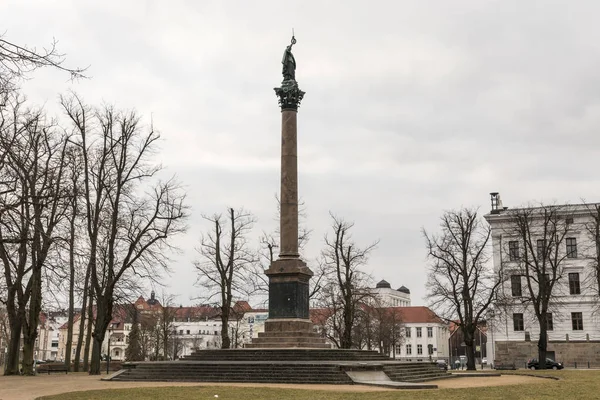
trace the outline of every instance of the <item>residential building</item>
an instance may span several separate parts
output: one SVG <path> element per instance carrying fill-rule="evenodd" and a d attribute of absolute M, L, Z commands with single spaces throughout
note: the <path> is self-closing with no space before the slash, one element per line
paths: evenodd
<path fill-rule="evenodd" d="M 395 307 L 399 320 L 404 330 L 404 338 L 403 343 L 396 346 L 395 353 L 395 358 L 407 361 L 425 361 L 449 358 L 449 329 L 448 324 L 441 319 L 430 309 L 424 306 L 412 306 L 410 307 Z"/>
<path fill-rule="evenodd" d="M 596 366 L 600 365 L 600 317 L 594 312 L 598 307 L 597 288 L 591 277 L 595 274 L 592 267 L 597 245 L 587 230 L 594 222 L 593 217 L 595 204 L 558 205 L 512 209 L 503 206 L 498 193 L 491 193 L 492 209 L 485 217 L 491 227 L 494 269 L 505 277 L 497 301 L 488 316 L 488 325 L 490 340 L 489 353 L 498 363 L 514 363 L 518 366 L 524 366 L 528 358 L 536 358 L 538 354 L 539 325 L 527 295 L 529 288 L 524 274 L 523 259 L 525 252 L 523 241 L 513 228 L 515 215 L 526 212 L 531 216 L 531 230 L 535 249 L 529 249 L 541 259 L 540 254 L 545 250 L 543 221 L 545 213 L 550 210 L 558 215 L 557 221 L 561 226 L 557 249 L 557 259 L 560 265 L 557 269 L 557 279 L 552 290 L 553 296 L 547 316 L 548 330 L 548 358 L 563 362 L 568 366 L 592 364 Z"/>

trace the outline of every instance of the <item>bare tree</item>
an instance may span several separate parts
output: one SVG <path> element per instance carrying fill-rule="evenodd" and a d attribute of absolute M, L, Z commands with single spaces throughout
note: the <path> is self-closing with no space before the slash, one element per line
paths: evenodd
<path fill-rule="evenodd" d="M 516 275 L 524 276 L 526 283 L 526 289 L 518 300 L 523 306 L 532 308 L 540 330 L 538 342 L 538 360 L 545 360 L 548 340 L 548 315 L 553 307 L 558 305 L 559 283 L 564 276 L 564 261 L 568 255 L 563 249 L 567 235 L 571 230 L 572 212 L 568 206 L 542 205 L 541 206 L 510 210 L 506 212 L 508 220 L 504 231 L 511 241 L 517 243 L 516 247 L 506 249 L 509 257 L 513 262 L 511 269 Z M 545 369 L 547 363 L 539 362 L 539 369 Z"/>
<path fill-rule="evenodd" d="M 77 147 L 73 146 L 68 146 L 66 155 L 68 170 L 67 176 L 68 204 L 69 209 L 66 214 L 66 218 L 68 222 L 68 234 L 67 243 L 69 272 L 68 285 L 68 322 L 67 339 L 65 349 L 65 364 L 70 372 L 73 341 L 73 331 L 75 312 L 75 299 L 76 275 L 78 263 L 77 246 L 77 235 L 79 230 L 77 222 L 80 217 L 78 201 L 80 196 L 79 189 L 81 182 L 81 166 L 79 154 Z M 77 360 L 77 370 L 78 368 L 79 360 Z"/>
<path fill-rule="evenodd" d="M 159 346 L 157 339 L 158 316 L 151 314 L 149 315 L 140 315 L 140 331 L 139 329 L 141 351 L 144 357 L 144 361 L 154 356 L 154 359 L 156 359 L 156 350 Z"/>
<path fill-rule="evenodd" d="M 64 181 L 66 137 L 58 133 L 52 122 L 47 120 L 41 110 L 25 110 L 23 101 L 15 96 L 11 102 L 11 115 L 2 112 L 0 126 L 0 147 L 4 156 L 1 174 L 1 180 L 6 186 L 0 201 L 1 216 L 0 221 L 0 258 L 4 268 L 4 275 L 7 292 L 6 306 L 10 323 L 11 337 L 7 366 L 5 374 L 9 375 L 18 373 L 20 335 L 23 334 L 23 373 L 29 375 L 34 373 L 33 367 L 34 349 L 42 303 L 43 268 L 55 268 L 52 264 L 46 264 L 50 253 L 56 250 L 57 228 L 66 213 L 66 194 L 63 187 Z"/>
<path fill-rule="evenodd" d="M 441 216 L 440 235 L 430 235 L 423 229 L 428 255 L 430 262 L 427 286 L 430 305 L 440 317 L 448 321 L 454 320 L 463 333 L 465 340 L 468 370 L 475 370 L 475 333 L 479 324 L 485 317 L 486 311 L 490 306 L 501 283 L 500 274 L 494 274 L 487 264 L 489 257 L 487 247 L 491 232 L 490 227 L 483 224 L 475 209 L 462 209 L 457 211 L 447 211 Z"/>
<path fill-rule="evenodd" d="M 90 116 L 89 109 L 76 94 L 68 98 L 62 98 L 61 103 L 76 132 L 83 159 L 83 201 L 85 210 L 87 238 L 89 245 L 90 286 L 93 293 L 97 312 L 93 332 L 93 341 L 90 374 L 100 374 L 100 354 L 106 331 L 111 318 L 115 295 L 126 280 L 135 278 L 158 279 L 162 270 L 166 270 L 172 237 L 185 231 L 186 208 L 184 204 L 184 197 L 176 180 L 158 181 L 157 176 L 162 167 L 149 162 L 160 135 L 151 127 L 145 132 L 136 113 L 119 111 L 109 106 L 95 110 Z"/>
<path fill-rule="evenodd" d="M 201 257 L 200 261 L 195 262 L 195 267 L 198 273 L 198 284 L 207 290 L 206 300 L 216 299 L 221 311 L 221 348 L 231 348 L 231 342 L 228 327 L 233 299 L 238 296 L 245 296 L 248 291 L 248 278 L 251 266 L 256 262 L 256 256 L 249 246 L 247 236 L 254 225 L 254 217 L 247 211 L 228 208 L 226 218 L 219 214 L 208 217 L 204 217 L 213 227 L 210 232 L 202 237 L 200 246 L 197 250 Z"/>
<path fill-rule="evenodd" d="M 368 289 L 369 276 L 360 269 L 365 266 L 372 251 L 376 248 L 378 241 L 363 248 L 358 247 L 353 241 L 351 233 L 354 223 L 349 223 L 331 213 L 333 236 L 325 236 L 325 246 L 321 254 L 321 265 L 325 272 L 322 290 L 321 302 L 324 307 L 332 309 L 333 313 L 331 319 L 331 338 L 339 348 L 353 348 L 353 333 L 360 308 L 360 304 L 364 302 L 373 295 Z"/>
<path fill-rule="evenodd" d="M 48 47 L 39 50 L 16 44 L 13 42 L 6 40 L 4 34 L 0 34 L 0 106 L 3 105 L 9 93 L 17 89 L 17 81 L 27 78 L 28 74 L 39 68 L 46 67 L 54 68 L 69 74 L 72 79 L 83 78 L 86 68 L 69 68 L 64 66 L 65 55 L 59 52 L 57 48 L 58 41 L 53 40 Z"/>
<path fill-rule="evenodd" d="M 175 324 L 177 311 L 174 304 L 174 296 L 163 292 L 161 299 L 161 306 L 158 316 L 158 327 L 156 344 L 162 351 L 162 356 L 164 360 L 168 359 L 170 353 L 172 354 L 170 350 L 172 347 L 174 337 L 177 333 Z"/>

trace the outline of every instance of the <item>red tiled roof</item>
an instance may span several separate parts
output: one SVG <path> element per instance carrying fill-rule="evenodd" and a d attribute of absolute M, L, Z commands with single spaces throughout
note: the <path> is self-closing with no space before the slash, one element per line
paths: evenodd
<path fill-rule="evenodd" d="M 233 309 L 234 311 L 238 313 L 243 312 L 247 312 L 252 311 L 252 308 L 247 301 L 238 301 L 234 304 Z"/>
<path fill-rule="evenodd" d="M 334 310 L 327 308 L 309 308 L 309 317 L 312 323 L 316 325 L 324 325 L 328 319 L 332 316 Z"/>
<path fill-rule="evenodd" d="M 432 310 L 425 306 L 412 306 L 408 307 L 389 307 L 392 309 L 399 315 L 400 319 L 403 323 L 437 323 L 444 324 L 444 321 L 437 316 Z"/>

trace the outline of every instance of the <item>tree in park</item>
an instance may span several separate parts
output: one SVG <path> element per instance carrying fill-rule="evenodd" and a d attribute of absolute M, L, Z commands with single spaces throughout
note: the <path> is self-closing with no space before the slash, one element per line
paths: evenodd
<path fill-rule="evenodd" d="M 233 302 L 235 297 L 246 297 L 248 290 L 252 286 L 249 276 L 252 272 L 252 267 L 256 262 L 256 255 L 249 246 L 248 237 L 254 223 L 254 218 L 249 212 L 239 209 L 228 208 L 226 216 L 219 214 L 204 217 L 212 226 L 210 232 L 202 236 L 200 246 L 197 250 L 201 259 L 195 262 L 195 267 L 198 273 L 198 284 L 206 290 L 206 300 L 210 302 L 214 300 L 220 308 L 221 322 L 221 348 L 230 348 L 232 344 L 228 329 L 232 311 Z"/>
<path fill-rule="evenodd" d="M 132 312 L 132 327 L 130 332 L 128 336 L 128 345 L 125 351 L 125 357 L 127 361 L 143 361 L 145 357 L 143 350 L 141 341 L 140 324 L 138 312 L 134 309 Z"/>
<path fill-rule="evenodd" d="M 365 266 L 372 251 L 376 248 L 378 241 L 361 248 L 355 244 L 351 233 L 354 223 L 350 223 L 331 214 L 333 235 L 325 235 L 325 246 L 321 254 L 321 263 L 324 273 L 323 285 L 321 290 L 320 301 L 323 307 L 332 311 L 329 321 L 330 326 L 328 330 L 330 339 L 340 348 L 348 349 L 353 347 L 353 332 L 356 327 L 361 309 L 361 304 L 367 303 L 372 296 L 368 288 L 369 276 L 360 269 Z"/>
<path fill-rule="evenodd" d="M 27 108 L 22 98 L 14 93 L 6 107 L 0 107 L 0 260 L 3 270 L 5 297 L 0 300 L 6 307 L 11 336 L 8 349 L 5 375 L 19 374 L 19 359 L 21 334 L 23 339 L 22 347 L 23 355 L 22 366 L 23 374 L 34 375 L 33 363 L 39 318 L 42 306 L 43 277 L 45 272 L 53 267 L 51 260 L 56 259 L 58 232 L 68 210 L 68 192 L 65 187 L 67 136 L 38 109 Z"/>
<path fill-rule="evenodd" d="M 423 230 L 429 263 L 427 287 L 430 306 L 439 316 L 447 321 L 454 321 L 462 331 L 465 341 L 468 370 L 475 370 L 475 335 L 478 326 L 483 320 L 502 282 L 500 272 L 494 273 L 488 263 L 489 257 L 487 245 L 491 234 L 490 227 L 483 223 L 476 210 L 470 209 L 463 209 L 456 211 L 447 211 L 441 216 L 440 234 L 430 234 Z"/>
<path fill-rule="evenodd" d="M 61 102 L 73 130 L 73 141 L 80 147 L 83 161 L 83 176 L 82 201 L 84 210 L 86 238 L 89 248 L 87 259 L 90 290 L 93 294 L 97 313 L 94 326 L 90 374 L 100 374 L 100 360 L 102 344 L 111 319 L 116 293 L 129 281 L 142 278 L 156 280 L 167 267 L 173 237 L 185 231 L 186 227 L 187 208 L 184 204 L 185 196 L 174 178 L 163 181 L 157 177 L 163 168 L 151 161 L 160 135 L 151 126 L 143 126 L 137 113 L 118 110 L 110 106 L 90 108 L 76 95 L 61 98 Z"/>

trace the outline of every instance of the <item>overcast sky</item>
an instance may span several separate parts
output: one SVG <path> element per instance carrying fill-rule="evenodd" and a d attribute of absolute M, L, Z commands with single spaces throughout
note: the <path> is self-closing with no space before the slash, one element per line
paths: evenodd
<path fill-rule="evenodd" d="M 71 84 L 65 75 L 53 70 L 39 70 L 23 87 L 29 98 L 57 113 L 57 95 L 73 88 L 90 103 L 108 102 L 122 108 L 136 108 L 162 132 L 160 161 L 186 185 L 192 213 L 188 235 L 177 240 L 184 253 L 174 259 L 168 290 L 179 295 L 178 301 L 189 305 L 201 289 L 194 287 L 194 249 L 204 228 L 200 215 L 224 211 L 226 207 L 245 207 L 256 215 L 255 235 L 274 230 L 279 177 L 280 114 L 273 88 L 281 83 L 281 56 L 294 28 L 297 40 L 293 50 L 297 63 L 296 79 L 306 94 L 298 114 L 299 190 L 307 211 L 306 225 L 314 232 L 304 255 L 311 266 L 330 224 L 329 211 L 356 223 L 354 237 L 359 245 L 381 240 L 366 269 L 376 280 L 385 279 L 395 288 L 405 285 L 411 289 L 413 305 L 425 304 L 426 259 L 421 227 L 435 232 L 444 209 L 481 205 L 481 212 L 489 212 L 489 191 L 500 191 L 505 206 L 512 207 L 535 201 L 556 202 L 600 201 L 599 155 L 600 101 L 600 3 L 596 1 L 460 1 L 191 1 L 44 1 L 4 0 L 0 2 L 0 29 L 12 42 L 41 47 L 57 37 L 60 50 L 68 55 L 66 66 L 88 66 L 92 79 Z"/>

